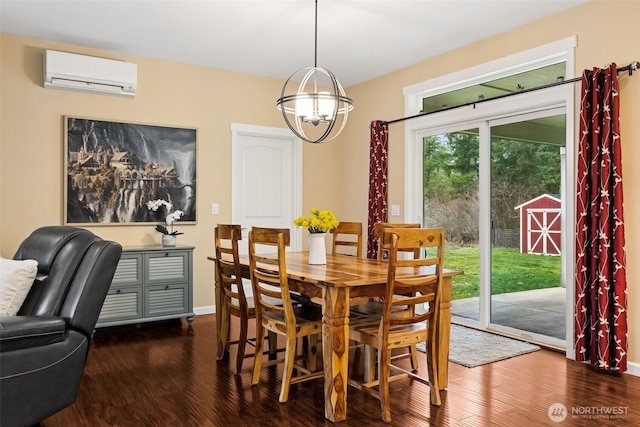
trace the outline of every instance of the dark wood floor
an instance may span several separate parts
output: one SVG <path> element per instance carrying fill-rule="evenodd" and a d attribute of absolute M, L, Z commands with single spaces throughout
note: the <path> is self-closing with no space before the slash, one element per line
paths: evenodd
<path fill-rule="evenodd" d="M 250 386 L 252 359 L 247 359 L 241 376 L 233 376 L 229 360 L 216 363 L 215 320 L 214 315 L 198 316 L 190 328 L 185 321 L 108 331 L 100 330 L 96 332 L 76 403 L 41 423 L 43 427 L 96 426 L 318 426 L 334 424 L 324 420 L 323 386 L 321 380 L 292 385 L 288 403 L 280 404 L 278 400 L 281 366 L 264 369 L 260 386 Z M 449 363 L 449 389 L 442 394 L 443 404 L 438 409 L 429 405 L 428 387 L 415 381 L 403 380 L 392 383 L 391 390 L 393 426 L 561 426 L 640 425 L 640 378 L 627 375 L 612 375 L 596 372 L 583 365 L 566 359 L 564 355 L 547 349 L 511 359 L 471 369 Z M 382 426 L 378 400 L 350 387 L 348 393 L 348 418 L 338 426 Z M 626 412 L 626 418 L 613 418 L 601 415 L 597 418 L 572 418 L 571 411 L 611 411 L 614 406 L 618 412 Z M 549 406 L 556 403 L 564 404 L 570 414 L 562 423 L 552 422 L 548 415 Z"/>

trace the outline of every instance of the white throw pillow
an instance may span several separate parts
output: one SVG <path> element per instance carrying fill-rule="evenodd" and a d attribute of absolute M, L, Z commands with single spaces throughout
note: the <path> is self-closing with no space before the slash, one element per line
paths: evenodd
<path fill-rule="evenodd" d="M 15 316 L 19 310 L 27 296 L 34 282 L 37 272 L 37 261 L 33 260 L 16 260 L 0 258 L 0 316 L 4 315 Z"/>

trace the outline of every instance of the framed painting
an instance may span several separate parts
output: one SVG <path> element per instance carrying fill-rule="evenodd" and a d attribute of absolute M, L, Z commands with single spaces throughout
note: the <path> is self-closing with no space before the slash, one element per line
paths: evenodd
<path fill-rule="evenodd" d="M 196 223 L 196 158 L 197 128 L 172 127 L 100 120 L 65 116 L 65 178 L 64 193 L 65 200 L 64 221 L 66 225 L 120 225 L 164 222 L 167 214 L 165 207 L 154 211 L 147 208 L 148 202 L 160 199 L 172 204 L 172 211 L 179 210 L 185 212 L 180 223 Z"/>

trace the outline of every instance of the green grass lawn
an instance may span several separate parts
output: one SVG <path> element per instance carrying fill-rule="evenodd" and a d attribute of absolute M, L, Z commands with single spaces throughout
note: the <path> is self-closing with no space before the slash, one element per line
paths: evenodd
<path fill-rule="evenodd" d="M 518 249 L 504 248 L 493 248 L 491 257 L 492 271 L 492 294 L 499 294 L 536 289 L 556 287 L 560 286 L 561 268 L 561 256 L 550 256 L 521 254 Z M 445 253 L 445 267 L 449 269 L 463 270 L 465 275 L 453 277 L 453 291 L 452 300 L 479 296 L 479 248 L 458 247 L 448 244 Z"/>

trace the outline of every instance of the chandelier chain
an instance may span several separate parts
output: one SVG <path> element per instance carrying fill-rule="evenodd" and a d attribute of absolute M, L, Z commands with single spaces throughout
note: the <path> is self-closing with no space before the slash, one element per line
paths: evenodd
<path fill-rule="evenodd" d="M 318 37 L 318 0 L 315 0 L 315 24 L 314 45 L 314 68 L 317 68 L 317 51 L 318 41 L 317 43 Z"/>

